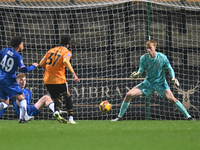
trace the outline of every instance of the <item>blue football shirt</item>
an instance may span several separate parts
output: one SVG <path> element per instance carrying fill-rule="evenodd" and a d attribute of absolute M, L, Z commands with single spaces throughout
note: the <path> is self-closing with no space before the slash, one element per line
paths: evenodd
<path fill-rule="evenodd" d="M 22 57 L 22 56 L 12 48 L 5 48 L 0 51 L 0 81 L 3 82 L 15 82 L 16 76 L 16 72 L 18 68 L 26 67 L 25 66 L 23 62 Z"/>

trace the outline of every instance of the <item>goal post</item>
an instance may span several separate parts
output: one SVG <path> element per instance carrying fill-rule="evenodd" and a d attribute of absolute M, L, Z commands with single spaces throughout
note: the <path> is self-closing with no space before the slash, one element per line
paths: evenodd
<path fill-rule="evenodd" d="M 80 120 L 110 119 L 117 116 L 122 102 L 127 92 L 133 87 L 143 81 L 145 77 L 145 73 L 137 80 L 128 78 L 132 72 L 139 70 L 139 65 L 140 57 L 146 53 L 145 44 L 149 36 L 158 42 L 157 51 L 164 53 L 168 58 L 175 72 L 176 77 L 180 82 L 180 87 L 173 87 L 168 71 L 166 71 L 166 77 L 169 85 L 176 98 L 180 100 L 188 111 L 192 116 L 198 118 L 199 114 L 200 104 L 199 99 L 200 93 L 198 89 L 199 84 L 200 68 L 200 2 L 196 0 L 139 0 L 135 1 L 125 0 L 0 0 L 0 48 L 10 46 L 10 41 L 13 36 L 23 36 L 25 48 L 21 54 L 26 66 L 30 66 L 34 62 L 39 62 L 49 49 L 59 44 L 60 35 L 69 34 L 72 38 L 72 43 L 70 49 L 72 53 L 71 63 L 81 82 L 75 83 L 70 72 L 66 69 L 66 76 L 74 106 L 74 118 Z M 151 120 L 172 119 L 181 120 L 185 117 L 177 111 L 174 106 L 165 99 L 160 98 L 155 92 L 147 99 L 142 96 L 133 99 L 124 116 L 124 120 L 142 120 L 146 119 Z M 27 88 L 31 90 L 33 103 L 36 103 L 39 98 L 48 93 L 43 83 L 43 76 L 44 70 L 39 67 L 31 72 L 27 73 Z M 99 102 L 107 100 L 112 104 L 112 108 L 110 112 L 106 114 L 101 113 L 98 108 Z M 43 108 L 42 113 L 35 119 L 52 119 L 52 112 L 47 108 Z M 5 119 L 15 119 L 13 108 L 9 107 L 0 118 Z M 65 110 L 65 103 L 61 109 Z"/>

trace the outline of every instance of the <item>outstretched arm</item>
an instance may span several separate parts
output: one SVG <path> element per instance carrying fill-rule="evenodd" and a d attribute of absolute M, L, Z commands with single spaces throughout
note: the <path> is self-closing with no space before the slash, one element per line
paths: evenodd
<path fill-rule="evenodd" d="M 135 71 L 129 76 L 132 78 L 133 78 L 137 79 L 144 71 L 143 59 L 143 55 L 140 60 L 140 66 L 138 72 L 137 70 L 137 74 Z"/>
<path fill-rule="evenodd" d="M 17 64 L 20 69 L 18 70 L 21 72 L 25 73 L 31 71 L 37 67 L 38 67 L 38 63 L 32 63 L 34 64 L 28 67 L 25 66 L 23 62 L 22 56 L 21 55 L 17 58 L 19 58 L 18 63 L 19 64 Z"/>
<path fill-rule="evenodd" d="M 175 78 L 175 74 L 173 68 L 172 68 L 170 63 L 168 62 L 170 61 L 167 61 L 166 68 L 166 70 L 167 68 L 169 72 L 171 77 L 174 78 Z"/>
<path fill-rule="evenodd" d="M 138 73 L 140 73 L 140 76 L 144 71 L 144 64 L 143 63 L 145 58 L 143 57 L 145 56 L 141 56 L 140 60 L 140 64 L 139 69 L 137 72 Z"/>
<path fill-rule="evenodd" d="M 76 82 L 80 82 L 80 81 L 76 75 L 72 66 L 71 65 L 71 64 L 68 58 L 64 58 L 63 61 L 64 64 L 69 70 L 73 75 L 74 81 Z"/>
<path fill-rule="evenodd" d="M 69 69 L 69 70 L 73 75 L 75 73 L 73 67 L 72 67 L 70 62 L 68 58 L 64 58 L 63 62 L 65 66 Z"/>
<path fill-rule="evenodd" d="M 166 66 L 166 70 L 167 68 L 169 72 L 171 77 L 173 78 L 171 79 L 173 83 L 174 83 L 178 86 L 179 86 L 179 82 L 175 77 L 174 69 L 172 68 L 170 63 L 169 62 L 167 58 Z"/>
<path fill-rule="evenodd" d="M 27 72 L 31 71 L 37 67 L 39 65 L 36 63 L 32 63 L 34 64 L 28 67 L 25 67 L 25 66 L 21 68 L 20 67 L 20 72 L 26 73 Z"/>

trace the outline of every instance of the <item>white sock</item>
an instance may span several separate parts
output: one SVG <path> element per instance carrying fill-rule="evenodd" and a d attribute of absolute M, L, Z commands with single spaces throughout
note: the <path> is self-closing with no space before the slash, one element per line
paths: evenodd
<path fill-rule="evenodd" d="M 56 113 L 60 114 L 59 111 L 55 111 L 54 113 Z"/>
<path fill-rule="evenodd" d="M 51 108 L 52 112 L 56 111 L 54 109 L 54 102 L 50 103 L 48 106 L 50 110 Z"/>
<path fill-rule="evenodd" d="M 3 102 L 1 102 L 0 105 L 0 110 L 4 109 L 8 107 L 8 104 L 7 104 Z"/>
<path fill-rule="evenodd" d="M 69 116 L 69 121 L 73 120 L 73 116 Z"/>
<path fill-rule="evenodd" d="M 28 116 L 27 111 L 25 111 L 25 116 Z"/>
<path fill-rule="evenodd" d="M 25 98 L 24 100 L 20 101 L 20 107 L 19 111 L 20 109 L 20 114 L 19 118 L 22 119 L 24 119 L 26 112 L 26 108 L 27 106 Z"/>

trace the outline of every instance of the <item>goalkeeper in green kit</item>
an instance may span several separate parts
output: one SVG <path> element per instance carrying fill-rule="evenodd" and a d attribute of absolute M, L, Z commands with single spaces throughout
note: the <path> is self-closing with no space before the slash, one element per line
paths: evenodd
<path fill-rule="evenodd" d="M 153 93 L 155 90 L 162 98 L 166 98 L 185 116 L 187 120 L 191 121 L 195 121 L 188 113 L 187 111 L 179 100 L 175 98 L 168 85 L 165 76 L 165 71 L 167 68 L 169 72 L 173 82 L 179 87 L 179 83 L 175 76 L 174 70 L 172 68 L 167 57 L 163 54 L 158 52 L 156 52 L 156 47 L 157 43 L 153 40 L 150 40 L 146 42 L 146 48 L 148 53 L 145 54 L 141 56 L 140 61 L 140 66 L 138 72 L 133 72 L 130 77 L 137 79 L 146 69 L 146 77 L 144 81 L 131 89 L 126 95 L 122 104 L 120 110 L 118 117 L 110 121 L 118 121 L 122 120 L 122 118 L 130 103 L 131 99 L 132 99 L 137 96 L 144 95 L 147 97 Z"/>

